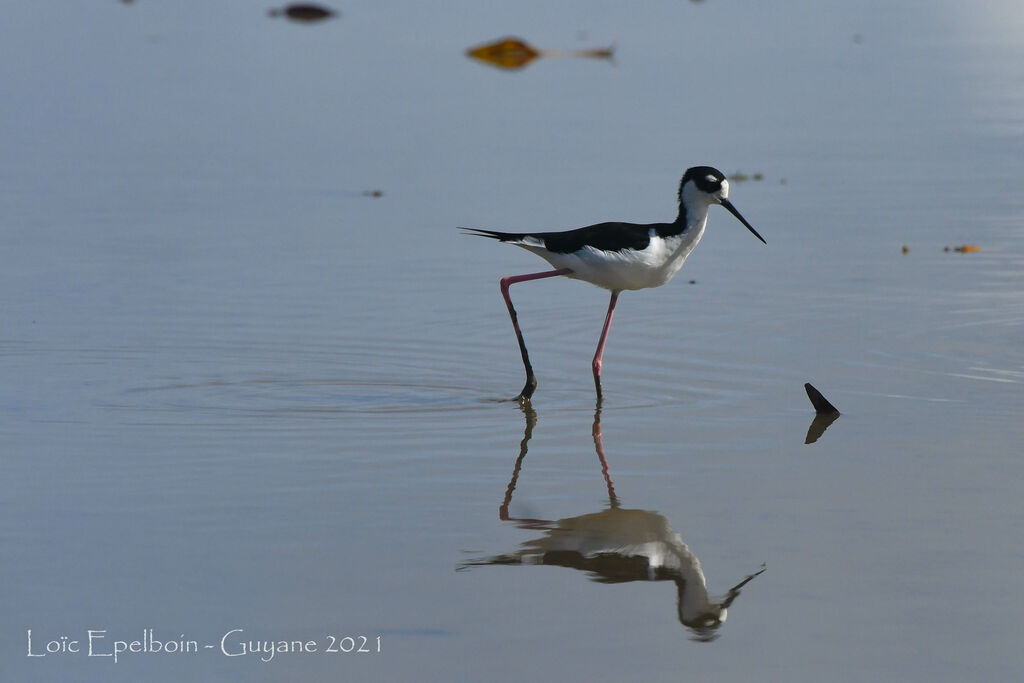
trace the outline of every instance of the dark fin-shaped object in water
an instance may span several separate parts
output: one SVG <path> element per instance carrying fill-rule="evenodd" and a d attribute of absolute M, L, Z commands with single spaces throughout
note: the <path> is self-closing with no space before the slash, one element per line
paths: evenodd
<path fill-rule="evenodd" d="M 839 415 L 839 411 L 814 387 L 809 383 L 805 383 L 804 387 L 809 398 L 815 410 L 819 415 L 824 414 L 830 414 Z"/>
<path fill-rule="evenodd" d="M 840 416 L 839 411 L 814 387 L 809 383 L 804 383 L 805 390 L 816 412 L 816 416 L 809 427 L 804 444 L 811 444 L 818 440 L 829 426 Z"/>

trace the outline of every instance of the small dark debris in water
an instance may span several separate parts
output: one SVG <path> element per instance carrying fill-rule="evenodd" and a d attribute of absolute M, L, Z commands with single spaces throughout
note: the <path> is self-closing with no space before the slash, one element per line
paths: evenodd
<path fill-rule="evenodd" d="M 379 189 L 372 190 L 365 190 L 361 193 L 363 196 L 376 197 L 382 197 L 384 193 Z"/>
<path fill-rule="evenodd" d="M 943 252 L 949 252 L 951 251 L 959 253 L 971 253 L 980 251 L 980 246 L 976 245 L 969 245 L 966 244 L 962 245 L 956 246 L 951 249 L 949 246 L 944 247 Z"/>
<path fill-rule="evenodd" d="M 809 383 L 805 383 L 804 387 L 809 398 L 817 414 L 833 414 L 838 415 L 839 411 L 814 387 Z"/>
<path fill-rule="evenodd" d="M 730 180 L 736 183 L 742 183 L 751 180 L 756 181 L 760 181 L 764 179 L 763 173 L 757 172 L 750 175 L 738 170 L 729 176 L 729 180 Z"/>
<path fill-rule="evenodd" d="M 330 18 L 337 14 L 334 10 L 314 4 L 292 4 L 281 8 L 275 8 L 268 11 L 268 15 L 272 17 L 284 16 L 289 19 L 300 22 L 315 22 Z"/>
<path fill-rule="evenodd" d="M 855 44 L 861 44 L 864 42 L 864 38 L 862 34 L 858 33 L 857 33 L 855 34 L 854 34 L 852 39 Z"/>
<path fill-rule="evenodd" d="M 693 285 L 697 283 L 698 282 L 694 279 L 690 279 L 692 280 L 689 280 L 689 284 Z"/>
<path fill-rule="evenodd" d="M 902 248 L 902 253 L 905 254 L 909 253 L 910 250 L 908 246 L 907 245 L 903 245 Z"/>

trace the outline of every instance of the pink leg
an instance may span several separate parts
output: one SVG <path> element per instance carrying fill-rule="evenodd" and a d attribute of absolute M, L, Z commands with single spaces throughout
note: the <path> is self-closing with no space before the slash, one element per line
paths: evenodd
<path fill-rule="evenodd" d="M 619 502 L 615 493 L 614 484 L 610 476 L 609 467 L 604 452 L 600 418 L 601 409 L 600 404 L 600 399 L 598 399 L 592 430 L 592 434 L 597 454 L 602 467 L 602 472 L 604 476 L 608 490 L 610 507 L 615 508 L 619 508 Z"/>
<path fill-rule="evenodd" d="M 606 342 L 616 303 L 619 292 L 613 290 L 610 300 L 604 324 L 597 348 L 592 363 L 592 367 L 598 399 L 602 399 L 602 392 L 600 380 L 600 376 L 602 365 L 602 359 Z"/>
<path fill-rule="evenodd" d="M 528 444 L 532 436 L 533 429 L 536 424 L 537 418 L 536 412 L 527 403 L 522 406 L 526 420 L 526 424 L 523 437 L 520 444 L 520 452 L 514 466 L 512 477 L 509 483 L 502 503 L 499 508 L 499 518 L 503 521 L 508 521 L 512 519 L 509 515 L 509 507 L 521 469 L 522 464 L 528 450 Z"/>
<path fill-rule="evenodd" d="M 550 271 L 506 277 L 501 279 L 500 284 L 501 291 L 509 312 L 516 334 L 527 376 L 526 383 L 517 398 L 521 402 L 529 400 L 536 389 L 537 383 L 518 322 L 517 315 L 510 298 L 509 293 L 510 285 L 522 282 L 558 276 L 572 274 L 572 269 L 564 268 Z"/>

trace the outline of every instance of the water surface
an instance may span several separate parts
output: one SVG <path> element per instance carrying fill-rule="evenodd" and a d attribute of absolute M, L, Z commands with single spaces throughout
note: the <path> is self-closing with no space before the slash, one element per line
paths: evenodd
<path fill-rule="evenodd" d="M 814 3 L 654 3 L 641 11 L 611 3 L 520 3 L 506 7 L 342 6 L 339 19 L 304 27 L 225 3 L 112 3 L 8 7 L 0 33 L 7 118 L 2 144 L 0 260 L 0 542 L 4 550 L 0 668 L 10 680 L 521 680 L 525 677 L 650 680 L 1012 680 L 1020 677 L 1021 466 L 1024 302 L 1020 178 L 1024 109 L 1020 12 L 1014 3 L 878 3 L 838 9 Z M 733 184 L 732 200 L 769 242 L 761 245 L 724 211 L 713 210 L 707 235 L 678 278 L 661 289 L 622 295 L 605 356 L 600 452 L 594 445 L 595 407 L 589 364 L 608 297 L 581 282 L 540 281 L 512 290 L 540 383 L 530 414 L 508 399 L 522 386 L 522 368 L 496 280 L 543 266 L 526 252 L 458 235 L 457 224 L 517 230 L 566 229 L 605 220 L 666 221 L 682 170 L 697 163 L 764 177 Z M 613 516 L 617 508 L 667 533 L 661 540 L 687 560 L 688 593 L 719 601 L 763 564 L 707 638 L 680 619 L 678 586 L 655 571 L 604 581 L 595 565 L 482 563 L 518 555 L 555 528 Z M 615 61 L 546 58 L 509 73 L 466 59 L 464 49 L 508 34 L 552 50 L 616 45 Z M 199 652 L 28 657 L 27 630 L 38 654 L 48 641 L 106 629 L 105 640 L 197 641 Z M 317 641 L 318 652 L 226 657 L 219 643 L 236 628 L 249 641 Z M 814 414 L 802 388 L 810 380 L 843 412 L 814 445 L 803 443 Z M 323 652 L 346 637 L 367 637 L 371 653 Z"/>

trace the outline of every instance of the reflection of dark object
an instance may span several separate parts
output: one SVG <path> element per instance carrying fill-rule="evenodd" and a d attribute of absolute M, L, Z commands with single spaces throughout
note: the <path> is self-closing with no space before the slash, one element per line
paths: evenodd
<path fill-rule="evenodd" d="M 814 387 L 809 383 L 805 383 L 805 390 L 816 412 L 816 416 L 809 427 L 804 444 L 810 444 L 815 442 L 823 435 L 825 431 L 840 415 L 839 411 Z"/>
<path fill-rule="evenodd" d="M 813 444 L 823 435 L 825 431 L 840 415 L 837 411 L 836 413 L 822 413 L 816 414 L 808 430 L 805 440 L 805 444 Z"/>
<path fill-rule="evenodd" d="M 613 59 L 614 47 L 565 51 L 557 50 L 540 50 L 535 48 L 519 38 L 508 37 L 493 42 L 469 48 L 466 52 L 467 56 L 485 63 L 503 69 L 510 70 L 521 69 L 539 57 L 559 57 L 570 56 L 575 57 Z"/>
<path fill-rule="evenodd" d="M 598 400 L 602 395 L 600 376 L 604 348 L 617 299 L 621 291 L 658 287 L 669 281 L 679 270 L 704 233 L 709 206 L 718 204 L 727 209 L 760 241 L 765 241 L 728 200 L 729 183 L 724 174 L 708 165 L 687 169 L 681 180 L 678 195 L 679 211 L 675 222 L 640 225 L 620 222 L 606 222 L 563 232 L 511 233 L 474 228 L 461 228 L 469 233 L 516 245 L 534 253 L 549 262 L 556 270 L 501 278 L 501 290 L 513 324 L 527 376 L 526 383 L 517 398 L 521 402 L 529 401 L 536 388 L 537 383 L 508 289 L 511 284 L 563 275 L 582 280 L 611 291 L 611 295 L 602 332 L 591 364 Z"/>
<path fill-rule="evenodd" d="M 335 11 L 321 6 L 310 4 L 294 4 L 279 8 L 272 9 L 268 11 L 268 15 L 273 17 L 284 16 L 292 20 L 302 22 L 314 22 L 324 20 L 336 15 Z"/>
<path fill-rule="evenodd" d="M 609 472 L 603 446 L 599 402 L 595 412 L 592 434 L 608 493 L 609 507 L 603 511 L 554 521 L 530 518 L 513 518 L 509 516 L 509 505 L 519 477 L 537 419 L 535 411 L 527 405 L 523 406 L 526 424 L 512 476 L 498 513 L 502 521 L 514 521 L 519 527 L 545 532 L 542 536 L 523 543 L 521 549 L 515 552 L 464 562 L 458 569 L 491 565 L 544 565 L 571 568 L 586 572 L 592 580 L 606 584 L 640 581 L 671 581 L 676 585 L 678 618 L 693 634 L 694 640 L 709 641 L 716 638 L 730 606 L 740 594 L 740 589 L 765 570 L 764 566 L 728 590 L 723 598 L 713 599 L 708 594 L 705 577 L 699 561 L 673 529 L 665 517 L 654 511 L 621 508 Z"/>

